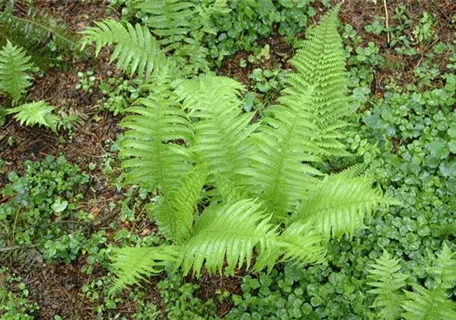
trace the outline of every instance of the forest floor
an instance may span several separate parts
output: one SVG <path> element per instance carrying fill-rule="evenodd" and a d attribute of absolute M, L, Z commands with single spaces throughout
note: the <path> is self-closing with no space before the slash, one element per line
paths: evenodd
<path fill-rule="evenodd" d="M 84 117 L 84 122 L 75 127 L 71 135 L 60 137 L 49 130 L 37 127 L 23 127 L 10 117 L 0 130 L 0 158 L 5 161 L 4 172 L 0 177 L 0 188 L 7 183 L 8 173 L 12 171 L 20 173 L 24 170 L 23 164 L 25 160 L 38 161 L 49 155 L 56 157 L 63 154 L 67 160 L 80 166 L 83 171 L 90 172 L 90 185 L 85 194 L 80 209 L 92 213 L 97 217 L 90 231 L 95 232 L 103 229 L 112 234 L 116 231 L 112 227 L 132 229 L 138 234 L 150 233 L 154 227 L 145 217 L 133 226 L 119 219 L 120 208 L 112 208 L 107 204 L 119 202 L 123 194 L 106 178 L 101 169 L 109 158 L 114 171 L 112 175 L 121 174 L 115 151 L 109 151 L 123 129 L 119 126 L 120 117 L 106 111 L 100 111 L 99 103 L 102 93 L 96 88 L 91 93 L 76 89 L 79 79 L 77 73 L 95 69 L 95 79 L 101 80 L 121 74 L 108 61 L 106 53 L 99 58 L 75 63 L 67 71 L 51 70 L 35 81 L 29 93 L 28 100 L 44 100 L 57 107 L 72 108 Z M 65 319 L 89 319 L 98 317 L 93 309 L 104 297 L 90 301 L 81 288 L 93 279 L 106 275 L 107 270 L 96 266 L 89 275 L 80 271 L 87 263 L 87 256 L 82 254 L 74 261 L 67 264 L 48 264 L 10 258 L 3 259 L 2 264 L 22 278 L 29 291 L 29 301 L 39 304 L 36 319 L 54 319 L 55 314 Z M 401 65 L 404 83 L 409 83 L 414 69 L 420 64 L 420 58 L 415 56 L 408 59 L 398 58 L 394 52 L 388 51 L 386 44 L 388 39 L 384 34 L 376 36 L 365 31 L 364 26 L 372 24 L 377 16 L 385 16 L 385 9 L 371 1 L 346 1 L 340 15 L 343 24 L 350 24 L 366 45 L 369 41 L 377 44 L 385 58 Z M 106 3 L 102 1 L 85 4 L 78 1 L 34 1 L 38 7 L 64 20 L 72 32 L 79 32 L 96 21 L 109 17 L 118 17 L 119 13 L 114 10 L 107 14 Z M 254 67 L 272 69 L 279 63 L 288 68 L 286 62 L 293 54 L 293 49 L 276 33 L 270 38 L 260 40 L 260 44 L 270 44 L 272 59 L 244 68 L 239 67 L 241 59 L 245 59 L 250 53 L 241 51 L 228 60 L 216 71 L 220 74 L 236 78 L 248 86 L 250 82 L 249 75 Z M 408 0 L 403 2 L 408 6 L 408 14 L 419 16 L 425 11 L 434 13 L 440 21 L 438 33 L 440 41 L 446 42 L 453 38 L 453 32 L 447 27 L 456 11 L 456 4 L 451 1 L 430 1 L 420 2 Z M 196 281 L 199 286 L 198 297 L 206 300 L 214 296 L 217 289 L 239 294 L 244 271 L 240 271 L 236 277 L 203 276 L 198 280 L 188 277 L 189 282 Z M 155 286 L 159 276 L 146 286 L 144 300 L 150 301 L 159 306 L 163 306 L 161 294 Z M 387 70 L 379 70 L 371 87 L 371 94 L 381 96 L 384 90 L 384 80 L 391 76 Z M 125 299 L 125 303 L 116 306 L 115 313 L 127 318 L 136 312 L 136 305 Z M 233 306 L 231 301 L 224 301 L 218 305 L 218 315 L 223 317 Z M 388 11 L 392 13 L 400 1 L 388 1 Z M 447 57 L 442 56 L 440 63 L 444 67 Z M 90 168 L 95 163 L 96 170 Z"/>

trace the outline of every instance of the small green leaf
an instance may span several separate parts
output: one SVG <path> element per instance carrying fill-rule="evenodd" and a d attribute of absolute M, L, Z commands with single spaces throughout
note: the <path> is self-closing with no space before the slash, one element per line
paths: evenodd
<path fill-rule="evenodd" d="M 60 213 L 64 211 L 67 207 L 68 206 L 68 202 L 59 198 L 53 203 L 51 207 L 54 211 L 56 213 Z"/>
<path fill-rule="evenodd" d="M 437 157 L 435 158 L 443 159 L 449 156 L 449 152 L 445 145 L 442 141 L 433 141 L 433 142 L 429 144 L 428 148 L 432 156 Z"/>

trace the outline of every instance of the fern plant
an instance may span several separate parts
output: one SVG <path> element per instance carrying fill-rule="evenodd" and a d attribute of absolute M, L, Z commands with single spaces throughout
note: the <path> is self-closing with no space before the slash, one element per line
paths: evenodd
<path fill-rule="evenodd" d="M 402 316 L 403 319 L 410 320 L 433 320 L 456 319 L 456 304 L 446 297 L 446 290 L 454 288 L 456 284 L 456 261 L 455 254 L 451 252 L 447 245 L 444 243 L 441 253 L 438 254 L 433 264 L 429 269 L 429 273 L 435 277 L 436 285 L 432 288 L 426 288 L 416 283 L 409 283 L 406 281 L 408 277 L 400 272 L 399 260 L 391 258 L 385 250 L 383 256 L 371 265 L 368 284 L 376 288 L 369 291 L 369 292 L 377 295 L 372 307 L 379 309 L 377 319 L 398 319 Z M 399 290 L 407 285 L 413 287 L 413 291 L 403 290 L 403 294 Z"/>
<path fill-rule="evenodd" d="M 47 104 L 43 101 L 38 101 L 17 106 L 25 93 L 27 88 L 31 86 L 33 77 L 29 73 L 33 70 L 33 66 L 30 62 L 30 56 L 27 56 L 25 51 L 9 42 L 0 50 L 0 91 L 13 99 L 11 105 L 17 107 L 0 109 L 0 124 L 3 124 L 4 114 L 15 114 L 15 118 L 20 121 L 21 125 L 33 125 L 37 124 L 45 126 L 56 132 L 58 121 L 58 117 L 52 113 L 54 111 L 54 107 Z"/>
<path fill-rule="evenodd" d="M 253 265 L 254 270 L 271 269 L 277 262 L 288 261 L 302 265 L 324 261 L 327 241 L 344 235 L 353 236 L 356 229 L 362 227 L 366 215 L 370 215 L 379 207 L 387 207 L 392 200 L 383 196 L 380 190 L 371 188 L 372 180 L 359 174 L 359 168 L 353 168 L 336 175 L 326 175 L 315 168 L 314 164 L 330 156 L 344 156 L 341 129 L 348 125 L 343 118 L 349 115 L 345 93 L 345 77 L 342 44 L 337 32 L 337 18 L 339 7 L 335 7 L 312 31 L 303 51 L 299 51 L 293 61 L 297 70 L 276 106 L 272 106 L 259 123 L 251 124 L 253 114 L 240 112 L 244 86 L 233 79 L 204 75 L 188 79 L 178 79 L 187 73 L 175 69 L 180 66 L 161 52 L 146 54 L 144 48 L 164 39 L 154 40 L 146 28 L 105 21 L 84 32 L 83 46 L 96 41 L 98 53 L 103 45 L 115 44 L 114 58 L 121 57 L 119 67 L 125 70 L 137 70 L 136 66 L 154 65 L 140 68 L 140 75 L 145 69 L 151 96 L 137 100 L 122 123 L 126 130 L 120 153 L 127 183 L 142 185 L 158 195 L 160 200 L 147 207 L 171 245 L 151 248 L 123 248 L 114 250 L 113 267 L 118 276 L 113 288 L 118 289 L 165 270 L 200 273 L 202 268 L 215 272 L 233 274 L 236 268 Z M 185 22 L 179 22 L 171 35 L 176 38 Z M 171 5 L 187 10 L 192 7 L 170 0 Z M 140 46 L 131 45 L 141 37 L 149 42 Z M 154 62 L 158 58 L 167 61 L 159 65 Z"/>

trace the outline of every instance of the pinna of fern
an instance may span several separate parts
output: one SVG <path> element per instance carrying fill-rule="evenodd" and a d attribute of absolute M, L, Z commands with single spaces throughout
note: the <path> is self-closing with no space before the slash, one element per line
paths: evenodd
<path fill-rule="evenodd" d="M 172 244 L 167 248 L 120 248 L 113 257 L 115 270 L 119 276 L 113 288 L 120 288 L 130 283 L 135 283 L 168 267 L 172 270 L 180 269 L 185 274 L 191 271 L 198 275 L 203 267 L 212 272 L 226 272 L 231 275 L 237 267 L 254 265 L 254 270 L 271 269 L 277 262 L 288 261 L 302 265 L 323 261 L 328 239 L 352 234 L 363 225 L 364 218 L 379 207 L 386 207 L 390 201 L 378 190 L 370 188 L 372 181 L 349 171 L 333 176 L 325 176 L 312 165 L 328 156 L 343 155 L 340 128 L 344 126 L 343 116 L 349 115 L 349 109 L 344 106 L 345 92 L 341 41 L 337 34 L 337 7 L 312 32 L 307 47 L 312 48 L 323 48 L 328 57 L 315 75 L 316 82 L 311 85 L 306 80 L 313 70 L 297 66 L 297 71 L 290 81 L 290 87 L 284 91 L 278 105 L 271 107 L 259 124 L 251 125 L 252 113 L 241 113 L 241 98 L 244 88 L 237 81 L 223 77 L 203 76 L 192 79 L 151 83 L 155 90 L 149 97 L 138 100 L 130 109 L 130 114 L 121 122 L 127 131 L 121 145 L 120 155 L 125 169 L 127 183 L 144 185 L 161 197 L 158 203 L 149 207 L 162 232 Z M 83 43 L 97 42 L 97 52 L 105 45 L 116 44 L 121 69 L 140 70 L 150 74 L 148 80 L 155 79 L 161 68 L 145 67 L 155 58 L 146 53 L 146 47 L 155 41 L 141 26 L 122 26 L 106 21 L 86 31 Z M 305 62 L 320 58 L 318 50 L 312 49 L 310 55 L 297 54 Z M 130 48 L 140 38 L 148 39 L 148 44 Z M 202 207 L 202 193 L 206 199 Z"/>

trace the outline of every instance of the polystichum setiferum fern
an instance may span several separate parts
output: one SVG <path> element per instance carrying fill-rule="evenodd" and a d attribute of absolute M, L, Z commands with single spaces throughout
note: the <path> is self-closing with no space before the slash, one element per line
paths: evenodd
<path fill-rule="evenodd" d="M 428 269 L 428 274 L 434 277 L 434 286 L 431 288 L 427 288 L 415 283 L 409 283 L 407 274 L 401 273 L 401 269 L 398 258 L 393 260 L 385 250 L 384 255 L 371 264 L 369 272 L 370 286 L 375 287 L 368 292 L 376 294 L 376 298 L 372 306 L 380 311 L 377 315 L 377 319 L 392 320 L 402 318 L 408 320 L 439 320 L 456 319 L 456 304 L 446 297 L 446 290 L 454 288 L 456 281 L 456 261 L 455 254 L 451 252 L 445 242 L 442 250 L 437 256 L 432 265 Z M 402 289 L 408 284 L 414 289 L 411 291 Z"/>
<path fill-rule="evenodd" d="M 147 69 L 150 97 L 138 100 L 129 110 L 130 114 L 121 123 L 127 130 L 121 144 L 120 155 L 128 183 L 140 185 L 159 195 L 160 200 L 148 206 L 162 232 L 170 242 L 169 246 L 150 248 L 123 248 L 114 250 L 113 264 L 118 276 L 113 289 L 119 288 L 159 272 L 166 266 L 182 270 L 185 275 L 191 270 L 198 275 L 204 266 L 211 272 L 226 272 L 231 275 L 236 268 L 254 263 L 254 270 L 270 269 L 279 261 L 290 261 L 301 264 L 323 262 L 328 240 L 333 237 L 352 236 L 363 224 L 364 218 L 379 207 L 386 207 L 390 202 L 379 190 L 371 188 L 372 182 L 367 177 L 359 176 L 355 169 L 328 176 L 317 170 L 313 164 L 331 156 L 346 155 L 340 140 L 342 136 L 341 129 L 347 125 L 344 117 L 349 115 L 345 90 L 344 60 L 341 39 L 337 32 L 338 7 L 329 12 L 313 30 L 303 49 L 292 59 L 297 71 L 289 80 L 290 84 L 283 92 L 278 105 L 270 107 L 261 122 L 251 125 L 252 113 L 241 112 L 242 96 L 245 90 L 242 84 L 232 79 L 207 75 L 200 75 L 191 79 L 177 79 L 186 73 L 176 71 L 176 64 L 172 57 L 165 57 L 158 49 L 156 40 L 147 35 L 147 43 L 133 49 L 124 44 L 136 42 L 147 31 L 139 26 L 126 26 L 130 32 L 119 32 L 122 38 L 117 39 L 115 32 L 109 40 L 102 39 L 101 34 L 121 26 L 105 22 L 86 32 L 85 44 L 96 42 L 98 51 L 105 44 L 116 43 L 114 57 L 125 56 L 119 66 L 124 69 L 137 70 L 136 66 L 155 66 L 150 68 L 140 67 L 141 72 Z M 157 55 L 144 55 L 141 48 L 152 45 Z M 197 205 L 201 208 L 203 192 L 205 200 L 202 212 L 196 210 Z M 158 57 L 163 61 L 160 65 L 153 62 Z M 166 39 L 159 39 L 162 46 Z M 177 29 L 171 36 L 178 34 Z"/>

